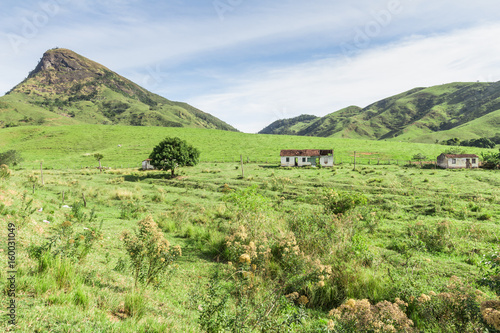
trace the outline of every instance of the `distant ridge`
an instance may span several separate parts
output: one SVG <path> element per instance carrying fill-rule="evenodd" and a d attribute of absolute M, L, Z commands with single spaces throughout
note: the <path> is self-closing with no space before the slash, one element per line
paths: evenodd
<path fill-rule="evenodd" d="M 114 124 L 144 126 L 186 127 L 208 128 L 233 131 L 237 131 L 234 127 L 211 115 L 185 103 L 172 101 L 150 92 L 107 68 L 68 49 L 57 48 L 45 52 L 39 63 L 26 79 L 16 86 L 0 99 L 0 123 L 3 127 L 20 125 L 39 124 L 55 125 L 85 123 L 94 124 Z"/>
<path fill-rule="evenodd" d="M 334 112 L 322 117 L 304 115 L 294 118 L 276 121 L 259 132 L 263 134 L 288 134 L 293 135 L 380 140 L 389 139 L 429 143 L 456 137 L 462 139 L 467 139 L 483 137 L 493 137 L 500 132 L 500 82 L 490 83 L 453 83 L 425 88 L 416 88 L 374 103 L 364 108 L 353 106 Z"/>

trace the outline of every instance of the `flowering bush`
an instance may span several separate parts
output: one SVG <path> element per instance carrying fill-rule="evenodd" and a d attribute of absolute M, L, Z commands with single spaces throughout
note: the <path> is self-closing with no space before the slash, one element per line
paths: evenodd
<path fill-rule="evenodd" d="M 139 228 L 134 234 L 128 231 L 122 232 L 122 238 L 126 250 L 129 255 L 131 262 L 131 266 L 134 272 L 135 286 L 139 282 L 143 282 L 146 286 L 153 282 L 158 282 L 157 279 L 159 275 L 165 272 L 169 265 L 171 265 L 182 253 L 180 246 L 170 246 L 169 242 L 165 239 L 163 234 L 151 216 L 149 216 L 137 223 Z"/>
<path fill-rule="evenodd" d="M 418 297 L 410 296 L 408 302 L 408 312 L 414 320 L 416 325 L 421 329 L 430 329 L 437 326 L 441 328 L 443 332 L 475 332 L 480 330 L 483 326 L 480 316 L 480 309 L 479 305 L 482 300 L 483 294 L 468 285 L 464 285 L 462 281 L 456 277 L 452 277 L 444 292 L 438 293 L 431 291 L 426 294 L 422 294 Z"/>
<path fill-rule="evenodd" d="M 334 321 L 329 323 L 328 328 L 333 330 L 337 325 L 345 331 L 366 332 L 414 332 L 413 325 L 413 321 L 408 318 L 404 312 L 408 304 L 396 298 L 395 302 L 383 301 L 373 305 L 366 299 L 360 300 L 349 299 L 346 303 L 337 308 L 330 311 L 329 315 L 334 318 Z"/>

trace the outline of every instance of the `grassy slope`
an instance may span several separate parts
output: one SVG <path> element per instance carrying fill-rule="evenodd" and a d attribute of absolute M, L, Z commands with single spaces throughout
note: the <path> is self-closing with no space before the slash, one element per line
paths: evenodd
<path fill-rule="evenodd" d="M 301 135 L 327 137 L 361 139 L 391 139 L 399 141 L 422 142 L 428 143 L 453 137 L 457 137 L 463 140 L 485 136 L 492 137 L 498 132 L 497 125 L 500 121 L 500 83 L 462 83 L 458 82 L 425 88 L 417 88 L 382 100 L 372 104 L 363 109 L 352 107 L 340 110 L 317 119 L 311 123 L 293 124 L 301 129 L 296 134 Z M 275 130 L 279 134 L 284 133 L 288 130 L 285 125 Z"/>
<path fill-rule="evenodd" d="M 312 148 L 323 149 L 334 148 L 337 162 L 351 160 L 354 151 L 361 153 L 372 153 L 371 158 L 381 158 L 384 162 L 388 159 L 407 160 L 420 152 L 432 160 L 447 148 L 445 146 L 414 143 L 401 144 L 397 142 L 365 140 L 349 140 L 345 139 L 249 134 L 215 130 L 183 128 L 174 128 L 91 125 L 58 126 L 57 127 L 33 126 L 10 128 L 0 130 L 0 150 L 17 149 L 27 161 L 22 164 L 29 168 L 37 161 L 43 161 L 48 168 L 76 168 L 95 165 L 92 155 L 97 152 L 104 154 L 103 164 L 115 167 L 139 167 L 142 160 L 148 157 L 154 146 L 167 136 L 178 136 L 201 150 L 201 160 L 208 161 L 228 161 L 239 160 L 240 155 L 253 161 L 279 163 L 279 150 L 284 149 L 301 149 Z M 467 152 L 480 154 L 484 150 L 476 148 L 466 148 Z M 364 164 L 368 156 L 361 154 L 365 158 Z"/>
<path fill-rule="evenodd" d="M 118 170 L 100 174 L 95 170 L 45 171 L 45 186 L 36 190 L 33 207 L 44 207 L 44 212 L 31 215 L 29 224 L 17 235 L 19 244 L 17 286 L 19 332 L 71 331 L 92 332 L 198 332 L 198 303 L 189 296 L 201 291 L 208 281 L 209 269 L 220 265 L 203 253 L 208 243 L 219 240 L 226 235 L 217 232 L 221 226 L 235 228 L 236 215 L 222 204 L 220 188 L 226 183 L 232 188 L 243 188 L 256 184 L 270 200 L 284 199 L 276 216 L 269 212 L 278 230 L 288 231 L 285 221 L 294 219 L 303 209 L 322 210 L 318 201 L 323 187 L 364 193 L 371 201 L 362 214 L 375 213 L 370 232 L 359 229 L 364 253 L 372 257 L 372 265 L 360 269 L 350 261 L 351 269 L 359 269 L 356 275 L 368 281 L 351 289 L 347 297 L 381 299 L 403 296 L 386 294 L 393 284 L 387 275 L 404 285 L 401 291 L 417 297 L 422 293 L 445 291 L 452 276 L 459 276 L 466 284 L 473 284 L 479 277 L 477 262 L 498 240 L 500 233 L 498 223 L 499 175 L 494 172 L 479 170 L 468 172 L 405 169 L 395 166 L 370 166 L 353 171 L 350 166 L 317 170 L 268 168 L 246 165 L 246 179 L 239 179 L 240 171 L 231 164 L 205 163 L 193 168 L 183 168 L 183 179 L 167 180 L 155 177 L 155 173 L 138 173 L 131 170 Z M 135 221 L 147 214 L 153 215 L 157 221 L 162 221 L 169 242 L 183 246 L 183 255 L 165 287 L 158 290 L 150 288 L 143 291 L 146 313 L 141 319 L 123 313 L 124 300 L 133 290 L 133 280 L 129 272 L 114 271 L 119 259 L 126 257 L 119 235 L 123 230 L 135 228 Z M 64 221 L 65 210 L 61 206 L 61 191 L 66 191 L 65 204 L 78 200 L 82 191 L 86 193 L 89 206 L 85 211 L 95 208 L 99 218 L 104 220 L 104 238 L 85 261 L 68 274 L 68 287 L 59 288 L 52 272 L 36 273 L 37 263 L 26 256 L 25 246 L 32 243 L 39 244 L 50 234 L 50 225 L 40 221 L 47 219 L 54 224 Z M 424 226 L 432 233 L 444 220 L 447 224 L 445 249 L 436 253 L 424 250 L 401 253 L 393 249 L 408 240 L 408 231 L 416 225 Z M 22 192 L 30 189 L 24 181 L 30 171 L 17 171 L 11 180 L 0 183 L 0 202 L 14 210 L 19 208 Z M 123 203 L 131 201 L 143 209 L 137 218 L 120 218 Z M 304 331 L 318 319 L 327 318 L 327 311 L 308 311 Z M 78 292 L 87 302 L 86 306 L 79 305 L 75 300 Z M 493 216 L 489 221 L 479 221 L 480 214 L 489 213 Z M 6 273 L 0 271 L 0 287 L 6 280 Z M 0 219 L 4 224 L 11 217 L 3 215 Z M 5 228 L 1 228 L 0 237 L 6 239 Z M 0 321 L 0 327 L 5 327 L 5 321 Z"/>

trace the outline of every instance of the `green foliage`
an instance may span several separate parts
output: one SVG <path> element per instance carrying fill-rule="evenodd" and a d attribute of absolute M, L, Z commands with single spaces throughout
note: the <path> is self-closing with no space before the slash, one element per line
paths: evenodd
<path fill-rule="evenodd" d="M 271 200 L 259 193 L 257 185 L 253 185 L 246 188 L 239 189 L 235 191 L 226 191 L 222 199 L 225 203 L 230 203 L 236 206 L 240 211 L 247 212 L 251 212 L 264 211 L 271 207 L 270 206 Z"/>
<path fill-rule="evenodd" d="M 139 203 L 135 201 L 127 201 L 121 204 L 120 215 L 120 219 L 134 219 L 139 217 L 141 213 L 145 211 L 145 208 Z"/>
<path fill-rule="evenodd" d="M 428 158 L 426 157 L 428 156 L 426 156 L 421 153 L 419 153 L 414 155 L 413 154 L 412 159 L 418 161 L 422 161 Z"/>
<path fill-rule="evenodd" d="M 462 146 L 466 146 L 484 148 L 495 148 L 496 144 L 490 139 L 486 138 L 482 137 L 484 138 L 466 140 L 461 142 L 460 145 Z"/>
<path fill-rule="evenodd" d="M 259 286 L 264 287 L 249 275 L 238 274 L 230 268 L 226 271 L 215 270 L 212 274 L 209 281 L 204 290 L 193 295 L 193 301 L 197 306 L 199 313 L 198 321 L 202 331 L 211 333 L 222 332 L 291 332 L 302 329 L 304 322 L 307 317 L 303 305 L 295 306 L 291 297 L 285 297 L 273 292 L 269 293 L 258 292 Z M 232 303 L 231 296 L 237 301 Z M 255 282 L 260 286 L 254 285 Z"/>
<path fill-rule="evenodd" d="M 66 221 L 56 224 L 50 228 L 50 235 L 43 244 L 39 245 L 32 244 L 29 248 L 29 252 L 31 257 L 39 260 L 39 269 L 43 269 L 47 255 L 54 257 L 63 257 L 75 262 L 80 262 L 85 259 L 99 240 L 102 240 L 102 219 L 98 227 L 96 221 L 97 217 L 93 209 L 88 216 L 82 209 L 83 205 L 79 202 L 75 202 L 70 213 L 66 215 Z"/>
<path fill-rule="evenodd" d="M 492 152 L 484 152 L 480 155 L 482 155 L 483 165 L 484 168 L 491 169 L 496 169 L 499 167 L 500 163 L 500 152 L 496 153 Z"/>
<path fill-rule="evenodd" d="M 173 138 L 167 137 L 156 146 L 153 148 L 153 152 L 149 156 L 152 165 L 161 170 L 171 170 L 172 177 L 177 167 L 188 166 L 195 166 L 199 161 L 199 157 L 200 153 L 199 150 L 188 144 L 183 140 L 177 137 Z"/>
<path fill-rule="evenodd" d="M 337 191 L 333 189 L 325 189 L 323 192 L 322 201 L 325 211 L 329 213 L 338 214 L 343 214 L 357 206 L 364 205 L 368 202 L 367 198 L 363 193 Z"/>
<path fill-rule="evenodd" d="M 421 223 L 417 223 L 408 227 L 408 238 L 414 241 L 420 241 L 424 244 L 426 249 L 430 252 L 444 252 L 450 249 L 453 249 L 453 243 L 451 242 L 450 225 L 449 221 L 442 221 L 433 228 L 427 226 Z"/>
<path fill-rule="evenodd" d="M 152 283 L 156 284 L 160 283 L 160 279 L 167 269 L 182 253 L 180 246 L 175 246 L 171 247 L 169 242 L 165 239 L 163 233 L 150 215 L 144 219 L 138 222 L 139 229 L 134 233 L 125 230 L 122 234 L 123 243 L 130 259 L 135 281 L 135 285 L 142 283 L 146 286 Z"/>
<path fill-rule="evenodd" d="M 18 151 L 14 150 L 8 150 L 8 151 L 1 153 L 0 154 L 0 163 L 1 165 L 14 166 L 18 165 L 19 163 L 23 161 L 23 159 Z"/>
<path fill-rule="evenodd" d="M 488 286 L 491 290 L 495 291 L 497 295 L 500 295 L 500 254 L 497 250 L 488 254 L 483 255 L 483 258 L 480 264 L 482 274 L 482 278 L 478 281 L 481 285 Z"/>
<path fill-rule="evenodd" d="M 140 319 L 146 313 L 147 307 L 147 302 L 143 294 L 141 294 L 139 290 L 134 289 L 133 291 L 125 295 L 124 308 L 125 313 L 135 318 Z"/>

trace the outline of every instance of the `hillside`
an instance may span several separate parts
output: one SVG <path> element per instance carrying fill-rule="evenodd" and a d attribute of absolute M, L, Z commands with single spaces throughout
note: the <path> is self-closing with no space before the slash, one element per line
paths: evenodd
<path fill-rule="evenodd" d="M 47 51 L 36 67 L 25 80 L 16 86 L 4 96 L 0 98 L 0 127 L 7 127 L 39 124 L 49 125 L 88 124 L 115 124 L 141 126 L 185 127 L 207 128 L 236 131 L 236 129 L 217 118 L 185 103 L 171 101 L 148 91 L 105 67 L 70 50 L 57 48 Z"/>
<path fill-rule="evenodd" d="M 485 136 L 492 137 L 498 132 L 496 124 L 500 121 L 500 82 L 495 83 L 453 83 L 426 88 L 417 88 L 376 102 L 362 109 L 357 107 L 349 107 L 308 122 L 293 122 L 293 126 L 301 129 L 295 132 L 290 130 L 286 121 L 278 121 L 267 127 L 260 133 L 275 134 L 280 134 L 284 133 L 296 135 L 346 138 L 381 139 L 392 139 L 419 142 L 432 142 L 453 137 L 464 139 L 476 138 Z"/>
<path fill-rule="evenodd" d="M 240 154 L 246 160 L 279 164 L 281 149 L 306 149 L 310 148 L 327 149 L 334 149 L 336 163 L 348 162 L 352 160 L 354 151 L 358 152 L 357 164 L 377 163 L 379 159 L 382 164 L 408 161 L 414 154 L 422 154 L 433 160 L 447 148 L 441 145 L 368 140 L 295 136 L 287 135 L 283 136 L 254 134 L 217 130 L 193 128 L 176 128 L 109 125 L 93 125 L 86 124 L 66 126 L 25 126 L 2 129 L 0 133 L 0 153 L 12 149 L 18 151 L 24 159 L 21 167 L 29 169 L 37 166 L 42 160 L 45 167 L 58 169 L 77 168 L 95 165 L 94 153 L 104 154 L 103 165 L 113 167 L 139 167 L 144 159 L 148 157 L 154 146 L 167 136 L 178 137 L 189 142 L 201 151 L 201 161 L 236 162 L 240 160 Z M 478 154 L 492 150 L 463 146 L 464 152 Z"/>

